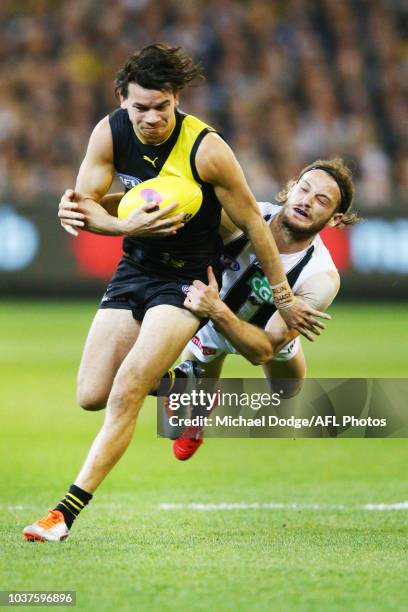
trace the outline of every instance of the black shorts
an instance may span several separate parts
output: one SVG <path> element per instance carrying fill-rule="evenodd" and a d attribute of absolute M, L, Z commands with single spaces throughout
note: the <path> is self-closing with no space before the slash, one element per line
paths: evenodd
<path fill-rule="evenodd" d="M 189 287 L 192 283 L 192 279 L 179 279 L 146 270 L 126 256 L 123 256 L 109 284 L 99 306 L 103 309 L 120 309 L 131 310 L 134 318 L 141 321 L 149 308 L 163 304 L 172 305 L 184 309 L 184 301 Z"/>

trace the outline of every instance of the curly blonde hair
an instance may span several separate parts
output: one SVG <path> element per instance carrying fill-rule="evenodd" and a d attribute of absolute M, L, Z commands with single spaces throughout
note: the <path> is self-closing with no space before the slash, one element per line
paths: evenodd
<path fill-rule="evenodd" d="M 297 177 L 290 180 L 285 187 L 277 194 L 276 199 L 280 204 L 285 204 L 287 200 L 289 190 L 293 184 L 298 182 L 304 174 L 314 169 L 319 169 L 328 173 L 336 182 L 339 188 L 341 196 L 336 212 L 344 213 L 341 222 L 337 227 L 341 227 L 353 225 L 360 221 L 360 219 L 355 211 L 352 209 L 353 205 L 354 189 L 351 170 L 345 165 L 343 159 L 339 158 L 335 158 L 330 160 L 317 160 L 302 169 Z"/>

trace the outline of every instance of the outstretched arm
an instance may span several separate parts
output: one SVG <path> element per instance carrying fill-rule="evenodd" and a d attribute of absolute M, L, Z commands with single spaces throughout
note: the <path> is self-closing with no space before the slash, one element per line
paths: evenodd
<path fill-rule="evenodd" d="M 249 188 L 242 170 L 231 149 L 217 134 L 209 133 L 203 140 L 198 149 L 196 159 L 197 170 L 202 180 L 212 184 L 218 198 L 231 221 L 246 234 L 251 241 L 256 254 L 271 286 L 279 284 L 286 279 L 275 242 L 262 217 L 255 199 Z"/>
<path fill-rule="evenodd" d="M 272 359 L 282 344 L 276 344 L 272 335 L 264 330 L 238 318 L 234 313 L 222 300 L 219 295 L 217 282 L 213 270 L 209 266 L 208 271 L 208 286 L 200 281 L 195 281 L 188 291 L 184 305 L 193 312 L 203 317 L 208 317 L 213 321 L 217 328 L 245 358 L 256 365 L 266 363 Z"/>
<path fill-rule="evenodd" d="M 255 199 L 249 188 L 242 170 L 231 149 L 217 134 L 209 133 L 203 140 L 198 149 L 196 159 L 197 170 L 202 180 L 212 184 L 218 198 L 226 212 L 234 224 L 246 233 L 251 242 L 258 260 L 268 280 L 272 290 L 275 304 L 289 327 L 296 329 L 306 337 L 313 333 L 322 325 L 315 317 L 330 319 L 330 316 L 316 310 L 301 300 L 295 300 L 286 278 L 275 241 L 259 210 Z"/>
<path fill-rule="evenodd" d="M 221 299 L 219 295 L 217 282 L 210 266 L 208 272 L 208 286 L 200 281 L 194 281 L 188 292 L 184 305 L 190 310 L 203 317 L 208 317 L 213 321 L 217 328 L 236 349 L 245 357 L 254 364 L 261 364 L 269 362 L 289 341 L 299 334 L 296 330 L 290 329 L 277 311 L 268 322 L 264 330 L 238 318 L 235 314 Z M 306 282 L 304 286 L 299 289 L 305 293 L 305 298 L 311 301 L 320 309 L 325 310 L 330 304 L 337 293 L 339 286 L 339 280 L 337 272 L 329 272 L 320 274 Z M 313 341 L 313 336 L 310 332 L 309 339 Z M 316 330 L 315 334 L 320 335 L 320 331 Z M 322 323 L 322 328 L 326 327 Z"/>

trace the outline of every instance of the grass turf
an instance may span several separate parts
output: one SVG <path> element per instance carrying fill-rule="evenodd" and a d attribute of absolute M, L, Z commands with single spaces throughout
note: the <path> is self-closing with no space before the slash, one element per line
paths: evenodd
<path fill-rule="evenodd" d="M 406 440 L 379 440 L 207 440 L 194 459 L 183 464 L 172 459 L 169 441 L 155 438 L 154 401 L 148 400 L 141 414 L 133 444 L 77 522 L 68 542 L 52 545 L 23 543 L 21 527 L 38 518 L 63 495 L 79 468 L 104 415 L 82 412 L 75 406 L 75 373 L 87 328 L 93 313 L 94 303 L 17 303 L 4 303 L 0 308 L 0 408 L 2 433 L 0 491 L 0 589 L 77 590 L 77 609 L 164 610 L 187 608 L 195 610 L 394 610 L 407 608 L 407 511 L 370 511 L 357 508 L 360 504 L 401 502 L 408 498 L 406 487 Z M 402 377 L 407 375 L 408 316 L 405 305 L 341 304 L 332 308 L 333 320 L 325 334 L 314 344 L 305 344 L 310 376 L 367 376 Z M 239 502 L 321 504 L 326 508 L 218 510 L 160 510 L 160 503 L 193 503 Z M 228 360 L 225 376 L 253 376 L 259 371 L 238 357 Z"/>

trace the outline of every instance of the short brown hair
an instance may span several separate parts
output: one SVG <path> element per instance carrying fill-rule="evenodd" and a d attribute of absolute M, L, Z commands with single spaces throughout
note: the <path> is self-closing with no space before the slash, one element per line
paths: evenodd
<path fill-rule="evenodd" d="M 185 54 L 181 47 L 174 47 L 166 43 L 154 43 L 143 48 L 133 54 L 118 72 L 115 79 L 115 93 L 127 98 L 129 83 L 134 82 L 144 88 L 149 89 L 174 92 L 182 89 L 187 85 L 198 79 L 203 79 L 201 65 L 194 63 L 193 59 Z"/>
<path fill-rule="evenodd" d="M 330 160 L 317 160 L 302 169 L 296 178 L 292 179 L 283 190 L 278 193 L 276 200 L 283 205 L 287 199 L 288 192 L 293 182 L 297 183 L 305 173 L 315 169 L 319 169 L 324 171 L 330 175 L 336 182 L 339 188 L 341 196 L 339 204 L 336 211 L 344 214 L 341 222 L 338 227 L 356 224 L 360 220 L 356 212 L 352 211 L 354 193 L 354 189 L 351 170 L 346 166 L 341 158 L 335 158 Z"/>

